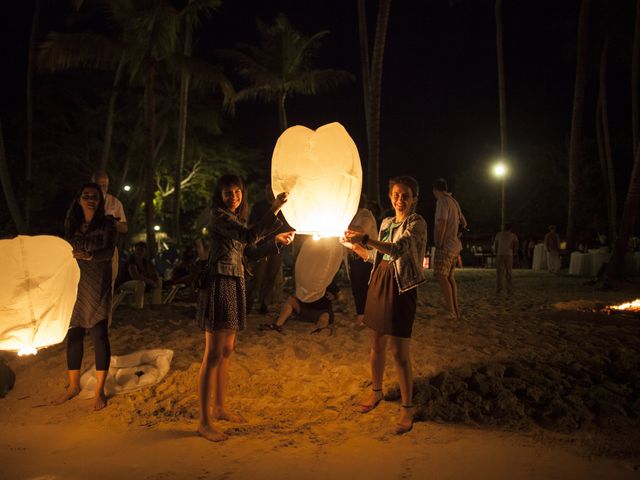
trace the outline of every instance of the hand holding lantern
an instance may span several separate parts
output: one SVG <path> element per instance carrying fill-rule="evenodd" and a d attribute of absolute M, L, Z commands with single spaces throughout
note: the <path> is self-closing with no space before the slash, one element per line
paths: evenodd
<path fill-rule="evenodd" d="M 289 193 L 287 192 L 282 192 L 277 195 L 272 203 L 271 210 L 274 214 L 277 214 L 285 203 L 288 201 L 288 197 Z"/>

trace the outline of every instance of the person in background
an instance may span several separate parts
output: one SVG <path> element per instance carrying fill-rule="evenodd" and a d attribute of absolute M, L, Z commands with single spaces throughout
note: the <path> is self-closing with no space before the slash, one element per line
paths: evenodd
<path fill-rule="evenodd" d="M 128 225 L 123 205 L 118 198 L 108 193 L 109 185 L 109 175 L 104 171 L 96 171 L 92 176 L 91 181 L 100 187 L 104 200 L 104 207 L 105 215 L 113 217 L 116 222 L 116 227 L 118 234 L 126 235 L 128 231 Z M 112 259 L 112 289 L 115 284 L 116 279 L 118 275 L 119 265 L 118 243 L 116 238 L 116 245 L 114 249 L 114 253 Z"/>
<path fill-rule="evenodd" d="M 246 300 L 244 250 L 247 245 L 253 244 L 275 231 L 281 224 L 276 215 L 289 196 L 286 192 L 280 193 L 274 200 L 271 207 L 260 220 L 251 226 L 247 226 L 248 206 L 243 180 L 237 175 L 223 175 L 218 181 L 212 196 L 212 218 L 208 229 L 211 237 L 207 263 L 207 273 L 199 292 L 196 319 L 205 337 L 205 348 L 199 374 L 198 390 L 199 394 L 199 412 L 198 433 L 208 440 L 216 442 L 226 440 L 226 434 L 214 425 L 214 420 L 240 422 L 244 421 L 242 417 L 227 410 L 225 403 L 230 359 L 234 349 L 237 332 L 246 328 Z"/>
<path fill-rule="evenodd" d="M 300 320 L 314 324 L 315 328 L 310 333 L 317 333 L 333 325 L 334 321 L 333 302 L 341 298 L 341 293 L 339 287 L 332 281 L 321 298 L 312 302 L 303 302 L 294 296 L 290 296 L 282 305 L 278 318 L 273 323 L 260 325 L 260 330 L 273 330 L 281 333 L 286 322 L 294 313 L 298 316 Z"/>
<path fill-rule="evenodd" d="M 361 258 L 354 251 L 347 251 L 346 257 L 346 264 L 349 277 L 350 278 L 356 313 L 356 326 L 364 326 L 363 320 L 369 280 L 373 266 L 371 263 Z M 375 237 L 377 233 L 377 223 L 375 218 L 371 211 L 363 205 L 367 203 L 362 195 L 359 207 L 347 230 L 368 234 L 371 237 Z"/>
<path fill-rule="evenodd" d="M 558 273 L 561 267 L 560 252 L 560 240 L 558 235 L 556 232 L 556 226 L 550 224 L 548 233 L 544 236 L 544 244 L 547 255 L 548 270 L 552 273 Z"/>
<path fill-rule="evenodd" d="M 438 179 L 434 182 L 432 192 L 437 201 L 436 206 L 434 232 L 435 253 L 433 266 L 434 274 L 438 282 L 450 315 L 454 318 L 459 318 L 460 314 L 457 287 L 454 275 L 455 267 L 455 262 L 462 248 L 460 237 L 460 228 L 467 228 L 467 222 L 461 211 L 460 206 L 448 191 L 447 182 L 443 179 Z"/>
<path fill-rule="evenodd" d="M 414 212 L 418 200 L 419 190 L 418 182 L 411 176 L 399 176 L 389 180 L 389 198 L 396 215 L 383 219 L 377 239 L 371 238 L 365 233 L 350 231 L 345 232 L 346 245 L 362 258 L 372 262 L 373 268 L 365 305 L 364 322 L 371 330 L 371 368 L 372 390 L 369 396 L 360 406 L 360 413 L 369 413 L 383 400 L 383 384 L 387 343 L 391 344 L 401 395 L 401 407 L 395 430 L 396 435 L 409 432 L 413 425 L 413 377 L 410 350 L 412 330 L 417 306 L 417 287 L 424 282 L 423 263 L 427 242 L 427 226 L 423 217 Z"/>
<path fill-rule="evenodd" d="M 506 286 L 507 294 L 511 295 L 513 291 L 513 287 L 512 274 L 514 255 L 516 255 L 519 249 L 519 242 L 517 237 L 512 231 L 511 225 L 507 224 L 504 229 L 496 235 L 493 245 L 493 251 L 496 256 L 496 272 L 497 278 L 496 289 L 496 293 L 501 293 L 506 279 Z"/>
<path fill-rule="evenodd" d="M 247 308 L 249 313 L 252 309 L 255 295 L 257 294 L 258 313 L 263 314 L 268 313 L 268 307 L 273 302 L 279 302 L 283 284 L 283 256 L 278 248 L 265 256 L 251 262 L 249 269 L 253 275 L 247 280 Z M 256 203 L 251 210 L 249 218 L 249 225 L 256 223 L 269 211 L 274 199 L 271 184 L 266 184 L 264 192 L 264 199 Z M 291 229 L 287 227 L 282 213 L 278 213 L 278 219 L 284 224 L 282 228 L 260 241 L 255 247 L 259 249 L 263 243 L 273 244 L 275 235 Z"/>
<path fill-rule="evenodd" d="M 134 291 L 134 303 L 137 308 L 141 309 L 144 305 L 144 295 L 145 291 L 151 291 L 151 305 L 158 305 L 162 303 L 162 281 L 151 261 L 147 257 L 147 247 L 146 243 L 141 241 L 135 244 L 134 252 L 127 257 L 123 274 L 123 281 L 119 286 L 119 290 Z"/>
<path fill-rule="evenodd" d="M 111 315 L 112 289 L 112 265 L 111 261 L 116 240 L 116 228 L 115 221 L 104 214 L 104 200 L 100 186 L 94 183 L 87 183 L 82 186 L 66 216 L 65 225 L 65 239 L 73 246 L 73 257 L 77 260 L 80 270 L 80 280 L 78 284 L 77 299 L 75 303 L 67 336 L 67 363 L 68 385 L 63 395 L 51 402 L 57 406 L 80 394 L 80 372 L 82 365 L 85 331 L 89 332 L 94 346 L 97 382 L 93 408 L 98 411 L 108 405 L 104 387 L 110 363 L 111 352 L 108 334 L 109 319 Z"/>

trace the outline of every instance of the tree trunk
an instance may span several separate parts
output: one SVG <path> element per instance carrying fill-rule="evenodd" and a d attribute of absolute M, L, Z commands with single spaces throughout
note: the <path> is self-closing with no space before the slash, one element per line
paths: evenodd
<path fill-rule="evenodd" d="M 26 147 L 25 170 L 24 207 L 24 224 L 27 232 L 30 226 L 31 218 L 32 173 L 33 151 L 33 101 L 32 84 L 36 53 L 37 29 L 41 4 L 40 0 L 36 0 L 31 29 L 26 83 L 26 124 L 27 132 Z"/>
<path fill-rule="evenodd" d="M 496 43 L 498 79 L 499 107 L 500 148 L 501 161 L 505 161 L 507 146 L 506 100 L 505 89 L 504 59 L 503 50 L 502 8 L 502 0 L 496 0 L 494 12 L 496 23 Z M 503 176 L 501 180 L 501 231 L 505 230 L 505 208 L 506 204 L 505 193 L 505 180 Z"/>
<path fill-rule="evenodd" d="M 1 120 L 0 121 L 0 180 L 4 194 L 5 199 L 11 216 L 15 225 L 18 234 L 27 234 L 27 229 L 24 220 L 21 214 L 20 209 L 13 190 L 13 186 L 8 169 L 6 156 L 4 146 L 3 132 Z"/>
<path fill-rule="evenodd" d="M 612 155 L 609 131 L 608 116 L 607 89 L 606 84 L 608 54 L 608 33 L 605 38 L 600 58 L 599 79 L 598 110 L 600 116 L 600 120 L 596 125 L 596 129 L 600 123 L 600 130 L 602 147 L 601 164 L 603 175 L 604 184 L 606 191 L 608 218 L 609 229 L 608 227 L 609 242 L 614 242 L 617 230 L 617 207 L 615 183 L 615 178 L 613 168 Z"/>
<path fill-rule="evenodd" d="M 118 93 L 119 84 L 124 66 L 124 55 L 118 65 L 114 79 L 109 101 L 105 129 L 105 133 L 103 147 L 99 169 L 101 171 L 107 171 L 109 160 L 112 141 L 114 119 L 115 113 L 115 105 Z"/>
<path fill-rule="evenodd" d="M 181 237 L 180 226 L 180 208 L 181 190 L 182 172 L 184 168 L 188 111 L 188 100 L 190 77 L 189 73 L 183 72 L 181 76 L 180 95 L 178 138 L 178 148 L 174 173 L 173 219 L 173 236 L 179 242 Z M 192 46 L 192 22 L 188 15 L 185 18 L 185 35 L 184 56 L 191 56 Z"/>
<path fill-rule="evenodd" d="M 638 114 L 640 105 L 638 103 L 638 74 L 640 58 L 640 0 L 637 0 L 632 61 L 632 111 L 633 147 L 634 159 L 632 171 L 622 216 L 619 223 L 619 228 L 606 274 L 606 280 L 624 277 L 624 262 L 628 247 L 629 238 L 638 220 L 638 211 L 640 207 L 640 149 L 638 145 Z"/>
<path fill-rule="evenodd" d="M 278 106 L 279 120 L 281 132 L 283 132 L 288 128 L 288 124 L 285 105 L 286 97 L 286 93 L 281 94 Z"/>
<path fill-rule="evenodd" d="M 634 159 L 636 156 L 636 151 L 638 147 L 638 142 L 640 115 L 639 110 L 640 106 L 638 96 L 638 87 L 640 72 L 640 0 L 637 0 L 636 5 L 635 27 L 633 41 L 632 57 L 631 61 L 632 67 L 631 72 L 632 76 L 631 81 L 632 115 L 632 130 L 633 152 Z"/>
<path fill-rule="evenodd" d="M 363 94 L 363 101 L 365 117 L 365 122 L 367 145 L 368 150 L 370 149 L 371 137 L 371 121 L 370 112 L 371 92 L 370 65 L 368 39 L 368 35 L 365 0 L 357 0 L 359 27 L 359 35 L 361 67 Z"/>
<path fill-rule="evenodd" d="M 640 207 L 640 149 L 636 149 L 637 151 L 635 158 L 623 212 L 620 222 L 618 232 L 611 257 L 606 274 L 608 278 L 620 278 L 624 276 L 624 264 L 625 256 L 628 250 L 628 245 L 629 239 L 635 225 L 637 225 L 638 215 L 638 211 Z"/>
<path fill-rule="evenodd" d="M 147 243 L 149 258 L 154 259 L 156 255 L 157 251 L 154 226 L 154 211 L 155 183 L 155 152 L 156 142 L 155 138 L 156 134 L 155 99 L 154 91 L 155 77 L 156 72 L 154 63 L 150 60 L 145 69 L 144 105 L 145 111 L 146 143 L 146 165 L 144 177 L 145 189 L 145 215 L 146 221 Z"/>
<path fill-rule="evenodd" d="M 567 251 L 573 251 L 576 241 L 576 216 L 579 209 L 577 192 L 580 180 L 580 171 L 582 160 L 582 150 L 581 152 L 584 100 L 586 87 L 588 52 L 588 24 L 590 4 L 590 0 L 582 0 L 580 9 L 577 39 L 577 57 L 573 107 L 569 151 L 569 188 L 567 230 Z"/>
<path fill-rule="evenodd" d="M 499 122 L 501 147 L 500 152 L 502 158 L 505 158 L 507 147 L 507 134 L 506 111 L 505 80 L 504 66 L 503 47 L 502 11 L 502 0 L 496 0 L 495 5 L 496 35 L 497 58 L 498 80 L 499 106 Z"/>
<path fill-rule="evenodd" d="M 384 52 L 390 9 L 391 0 L 380 0 L 377 21 L 374 44 L 371 63 L 371 76 L 370 117 L 371 121 L 370 126 L 370 136 L 368 162 L 368 195 L 371 200 L 380 204 L 379 157 L 380 150 L 381 98 L 382 73 L 383 69 Z"/>

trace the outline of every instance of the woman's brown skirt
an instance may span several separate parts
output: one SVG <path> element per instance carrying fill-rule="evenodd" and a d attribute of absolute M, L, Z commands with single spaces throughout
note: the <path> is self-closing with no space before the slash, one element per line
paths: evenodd
<path fill-rule="evenodd" d="M 417 297 L 417 287 L 401 294 L 399 291 L 392 262 L 382 260 L 373 273 L 369 286 L 364 314 L 364 323 L 369 327 L 380 334 L 406 338 L 410 338 L 416 311 Z"/>

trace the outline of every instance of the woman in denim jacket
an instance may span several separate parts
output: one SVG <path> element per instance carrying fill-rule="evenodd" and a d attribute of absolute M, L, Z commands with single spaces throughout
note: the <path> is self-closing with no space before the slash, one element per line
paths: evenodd
<path fill-rule="evenodd" d="M 371 365 L 372 377 L 372 393 L 360 407 L 362 414 L 374 409 L 383 398 L 382 383 L 385 365 L 386 347 L 389 341 L 396 365 L 402 401 L 399 417 L 395 431 L 398 435 L 411 431 L 413 423 L 412 387 L 413 383 L 410 349 L 410 342 L 417 301 L 417 287 L 425 280 L 422 266 L 427 240 L 427 226 L 423 217 L 413 212 L 420 192 L 417 181 L 408 175 L 391 178 L 389 185 L 389 196 L 396 216 L 385 218 L 382 222 L 377 240 L 363 233 L 347 231 L 345 235 L 355 253 L 374 264 L 370 279 L 363 321 L 372 331 Z"/>
<path fill-rule="evenodd" d="M 198 433 L 212 442 L 226 440 L 226 435 L 212 424 L 213 419 L 241 422 L 241 417 L 226 410 L 224 405 L 230 357 L 233 351 L 237 331 L 246 328 L 246 298 L 244 278 L 245 273 L 244 254 L 245 247 L 272 233 L 281 224 L 276 215 L 287 199 L 288 193 L 280 193 L 274 200 L 271 208 L 260 221 L 251 227 L 247 226 L 247 200 L 242 180 L 237 175 L 224 175 L 218 181 L 212 200 L 212 221 L 210 225 L 211 243 L 208 259 L 208 275 L 199 294 L 196 318 L 201 329 L 205 331 L 205 350 L 199 376 L 199 392 L 200 416 Z"/>

